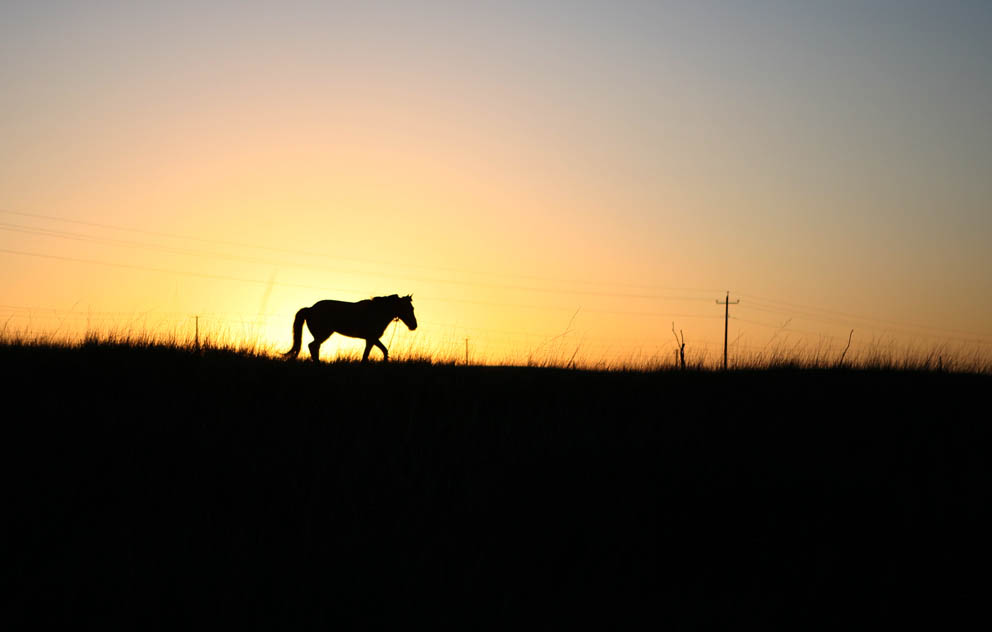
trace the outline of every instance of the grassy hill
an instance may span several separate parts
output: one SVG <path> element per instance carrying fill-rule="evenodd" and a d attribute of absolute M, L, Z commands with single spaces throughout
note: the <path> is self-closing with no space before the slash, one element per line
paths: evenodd
<path fill-rule="evenodd" d="M 974 576 L 987 573 L 981 551 L 989 485 L 989 375 L 886 370 L 620 371 L 433 365 L 428 362 L 311 365 L 227 352 L 138 345 L 89 344 L 77 347 L 6 344 L 0 346 L 4 399 L 3 444 L 9 475 L 7 575 L 13 612 L 41 622 L 192 625 L 221 620 L 281 629 L 311 629 L 341 623 L 393 625 L 418 621 L 476 627 L 482 624 L 650 621 L 682 628 L 752 622 L 770 624 L 961 618 L 985 598 Z"/>

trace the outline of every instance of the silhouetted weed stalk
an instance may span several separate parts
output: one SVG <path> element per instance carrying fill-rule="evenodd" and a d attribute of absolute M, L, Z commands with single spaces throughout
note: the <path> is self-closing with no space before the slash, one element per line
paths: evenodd
<path fill-rule="evenodd" d="M 950 345 L 900 345 L 893 341 L 875 340 L 847 350 L 823 343 L 782 342 L 773 347 L 731 353 L 729 369 L 739 371 L 772 370 L 825 370 L 942 371 L 960 373 L 992 374 L 992 352 L 980 346 Z M 264 341 L 258 335 L 249 335 L 226 328 L 200 330 L 198 339 L 188 331 L 136 331 L 132 329 L 113 329 L 87 333 L 81 337 L 58 332 L 50 333 L 4 328 L 0 330 L 0 346 L 10 347 L 158 349 L 189 353 L 223 352 L 258 358 L 280 359 L 287 346 Z M 593 358 L 584 354 L 581 342 L 562 338 L 528 353 L 489 354 L 485 348 L 473 349 L 469 364 L 493 366 L 568 369 L 614 372 L 679 371 L 679 356 L 675 349 Z M 464 341 L 453 340 L 445 342 L 397 343 L 390 353 L 390 362 L 423 365 L 465 365 Z M 689 348 L 685 352 L 685 371 L 721 371 L 722 355 Z M 333 357 L 323 356 L 322 361 L 347 364 L 360 362 L 363 346 L 359 343 L 342 349 Z M 311 362 L 305 351 L 295 362 Z M 369 362 L 381 361 L 373 355 Z"/>

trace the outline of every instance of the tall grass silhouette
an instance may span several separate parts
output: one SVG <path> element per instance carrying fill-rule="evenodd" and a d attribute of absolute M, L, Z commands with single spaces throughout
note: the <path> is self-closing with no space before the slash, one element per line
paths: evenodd
<path fill-rule="evenodd" d="M 900 344 L 890 340 L 877 339 L 845 351 L 834 344 L 780 341 L 771 347 L 730 353 L 729 369 L 738 371 L 827 370 L 920 371 L 992 374 L 992 353 L 979 346 L 947 343 L 927 346 L 920 344 Z M 190 353 L 220 351 L 253 357 L 276 359 L 284 355 L 285 343 L 274 343 L 264 338 L 259 331 L 228 325 L 214 326 L 204 325 L 196 336 L 186 328 L 165 331 L 161 328 L 109 327 L 77 334 L 7 328 L 0 330 L 0 346 L 78 348 L 111 347 L 140 349 L 159 348 Z M 484 359 L 473 349 L 471 365 L 610 371 L 671 371 L 680 369 L 676 349 L 639 353 L 605 359 L 584 354 L 581 340 L 562 338 L 537 345 L 527 352 L 507 353 Z M 391 361 L 439 365 L 465 365 L 464 341 L 454 339 L 418 339 L 398 340 L 390 351 Z M 685 351 L 686 371 L 716 371 L 722 368 L 720 354 L 689 346 Z M 348 363 L 362 360 L 362 343 L 341 345 L 330 361 Z"/>

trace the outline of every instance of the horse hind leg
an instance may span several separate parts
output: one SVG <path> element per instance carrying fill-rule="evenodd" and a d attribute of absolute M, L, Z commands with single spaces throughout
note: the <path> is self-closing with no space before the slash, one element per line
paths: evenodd
<path fill-rule="evenodd" d="M 325 335 L 315 335 L 313 341 L 308 346 L 311 356 L 312 361 L 316 364 L 320 364 L 319 353 L 319 349 L 321 345 L 333 332 L 331 332 Z"/>

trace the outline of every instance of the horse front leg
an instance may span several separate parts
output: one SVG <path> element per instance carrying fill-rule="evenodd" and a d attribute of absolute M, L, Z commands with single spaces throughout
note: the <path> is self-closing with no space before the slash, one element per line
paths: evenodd
<path fill-rule="evenodd" d="M 378 347 L 382 351 L 383 355 L 383 360 L 387 362 L 389 358 L 388 356 L 388 352 L 385 346 L 379 340 L 375 340 L 374 345 Z"/>

